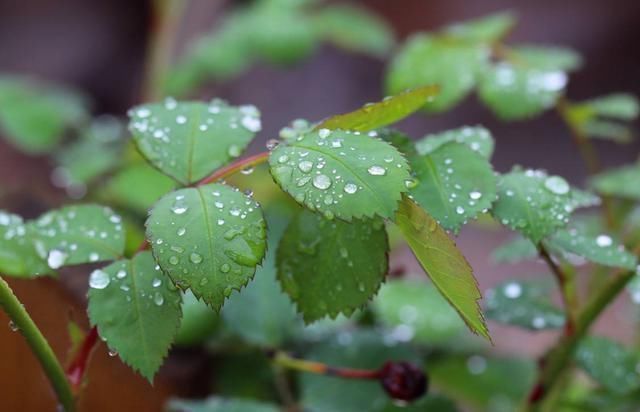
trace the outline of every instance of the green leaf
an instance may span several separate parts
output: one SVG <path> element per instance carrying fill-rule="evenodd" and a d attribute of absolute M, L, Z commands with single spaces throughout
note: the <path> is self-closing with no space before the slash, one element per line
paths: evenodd
<path fill-rule="evenodd" d="M 481 355 L 474 354 L 470 356 L 449 356 L 436 359 L 429 363 L 429 374 L 433 385 L 438 387 L 445 394 L 473 406 L 477 410 L 497 411 L 504 412 L 517 410 L 533 384 L 536 376 L 536 363 L 530 360 L 511 358 L 492 358 Z"/>
<path fill-rule="evenodd" d="M 392 124 L 406 117 L 419 109 L 427 102 L 433 99 L 438 93 L 439 89 L 435 86 L 425 86 L 404 91 L 394 96 L 385 99 L 379 102 L 368 104 L 358 110 L 348 113 L 334 116 L 321 122 L 315 129 L 340 129 L 354 131 L 369 131 Z"/>
<path fill-rule="evenodd" d="M 57 269 L 63 266 L 118 259 L 122 256 L 125 244 L 125 235 L 123 229 L 121 217 L 115 214 L 110 208 L 97 205 L 79 205 L 64 207 L 60 209 L 49 211 L 30 224 L 32 229 L 36 248 L 41 257 L 46 258 L 50 268 Z"/>
<path fill-rule="evenodd" d="M 150 252 L 142 252 L 130 260 L 120 260 L 102 269 L 98 269 L 91 273 L 89 281 L 90 286 L 88 311 L 91 324 L 98 327 L 99 334 L 104 339 L 111 350 L 116 350 L 123 361 L 138 371 L 151 382 L 167 353 L 177 331 L 181 316 L 181 294 L 158 268 Z"/>
<path fill-rule="evenodd" d="M 555 105 L 557 99 L 564 89 L 567 83 L 567 75 L 562 71 L 522 66 L 504 62 L 500 62 L 486 70 L 478 88 L 478 94 L 481 101 L 485 104 L 500 118 L 504 120 L 519 120 L 532 117 L 539 114 Z"/>
<path fill-rule="evenodd" d="M 419 262 L 440 292 L 457 311 L 472 332 L 476 333 L 490 340 L 490 336 L 478 304 L 481 295 L 476 280 L 473 275 L 472 269 L 453 241 L 449 238 L 444 230 L 429 214 L 408 198 L 404 197 L 396 216 L 396 222 Z"/>
<path fill-rule="evenodd" d="M 441 146 L 429 154 L 409 157 L 410 164 L 417 182 L 416 186 L 411 188 L 410 192 L 416 202 L 431 214 L 444 228 L 457 232 L 466 221 L 489 209 L 496 198 L 496 178 L 490 163 L 483 157 L 464 144 L 451 142 Z"/>
<path fill-rule="evenodd" d="M 492 259 L 496 263 L 518 263 L 524 260 L 535 258 L 538 256 L 538 251 L 535 245 L 529 239 L 519 236 L 506 242 L 494 250 L 491 255 Z"/>
<path fill-rule="evenodd" d="M 307 324 L 329 315 L 332 319 L 341 313 L 349 315 L 356 309 L 362 307 L 378 290 L 388 270 L 388 243 L 385 229 L 382 221 L 354 221 L 350 223 L 339 221 L 330 221 L 309 211 L 303 210 L 292 221 L 286 231 L 278 248 L 277 257 L 278 277 L 284 290 L 290 295 Z"/>
<path fill-rule="evenodd" d="M 174 189 L 176 185 L 175 181 L 145 163 L 141 163 L 128 166 L 121 169 L 106 183 L 103 194 L 107 198 L 112 202 L 125 207 L 130 208 L 137 212 L 146 214 L 149 209 L 161 196 Z"/>
<path fill-rule="evenodd" d="M 583 369 L 595 380 L 610 391 L 620 394 L 627 393 L 636 390 L 640 387 L 640 377 L 637 372 L 637 366 L 640 359 L 636 353 L 618 343 L 603 337 L 590 336 L 582 340 L 575 355 L 577 364 Z"/>
<path fill-rule="evenodd" d="M 300 376 L 301 403 L 307 412 L 324 412 L 328 411 L 337 412 L 377 412 L 383 410 L 389 404 L 389 398 L 377 380 L 348 380 L 330 376 L 306 373 Z M 364 331 L 356 330 L 356 332 L 346 331 L 340 333 L 333 339 L 314 345 L 304 358 L 311 360 L 322 362 L 332 366 L 337 366 L 349 368 L 370 369 L 380 368 L 384 362 L 402 360 L 419 364 L 417 354 L 404 345 L 392 341 L 390 345 L 385 345 L 381 336 L 372 331 Z"/>
<path fill-rule="evenodd" d="M 281 347 L 287 338 L 290 338 L 300 321 L 296 315 L 295 308 L 287 296 L 282 290 L 276 278 L 276 248 L 281 237 L 288 219 L 279 218 L 273 213 L 267 213 L 267 220 L 269 229 L 268 252 L 262 267 L 257 270 L 253 280 L 247 287 L 237 293 L 233 293 L 225 304 L 221 314 L 227 328 L 234 332 L 246 342 L 265 347 Z"/>
<path fill-rule="evenodd" d="M 159 200 L 151 211 L 146 223 L 148 239 L 152 246 L 153 252 L 162 270 L 170 276 L 178 287 L 183 290 L 190 289 L 198 299 L 202 299 L 214 309 L 219 312 L 225 299 L 230 296 L 233 290 L 239 290 L 253 278 L 257 265 L 263 260 L 266 247 L 266 237 L 265 224 L 260 206 L 254 201 L 231 187 L 220 184 L 211 184 L 193 188 L 182 189 L 166 195 Z"/>
<path fill-rule="evenodd" d="M 462 143 L 467 145 L 474 151 L 486 158 L 490 159 L 494 150 L 494 140 L 489 130 L 481 126 L 476 126 L 472 127 L 467 126 L 450 130 L 434 134 L 427 135 L 415 143 L 417 152 L 422 155 L 431 153 L 447 143 L 452 142 Z"/>
<path fill-rule="evenodd" d="M 0 75 L 0 133 L 10 140 L 13 145 L 26 152 L 32 154 L 46 153 L 57 145 L 68 127 L 77 126 L 87 118 L 85 103 L 82 97 L 73 91 L 56 86 L 47 85 L 26 77 L 7 75 Z"/>
<path fill-rule="evenodd" d="M 454 338 L 460 335 L 466 327 L 456 312 L 442 296 L 435 287 L 422 281 L 406 279 L 392 281 L 384 285 L 372 303 L 373 310 L 382 323 L 391 330 L 391 336 L 402 341 L 413 340 L 417 342 L 431 346 L 445 346 Z"/>
<path fill-rule="evenodd" d="M 489 43 L 494 43 L 504 38 L 516 23 L 516 16 L 510 12 L 500 12 L 478 18 L 450 25 L 446 28 L 445 33 L 449 35 L 462 38 L 473 41 Z"/>
<path fill-rule="evenodd" d="M 591 120 L 582 125 L 582 129 L 587 136 L 591 138 L 597 138 L 607 140 L 611 140 L 618 143 L 628 143 L 632 141 L 633 136 L 629 127 L 616 123 L 607 121 L 597 120 Z"/>
<path fill-rule="evenodd" d="M 393 216 L 402 193 L 407 190 L 406 183 L 410 177 L 406 160 L 393 146 L 377 138 L 356 132 L 338 130 L 320 129 L 301 136 L 287 144 L 282 144 L 270 152 L 269 160 L 271 173 L 277 183 L 299 203 L 312 210 L 316 210 L 329 218 L 337 217 L 349 221 L 353 218 L 371 217 L 377 215 L 387 218 Z"/>
<path fill-rule="evenodd" d="M 172 399 L 168 405 L 168 411 L 173 412 L 278 412 L 281 410 L 277 406 L 268 403 L 260 402 L 248 399 L 232 398 L 224 398 L 214 396 L 201 400 L 192 400 Z"/>
<path fill-rule="evenodd" d="M 570 186 L 564 179 L 558 176 L 549 176 L 543 171 L 530 169 L 525 171 L 516 168 L 509 173 L 502 175 L 498 182 L 498 199 L 492 210 L 493 216 L 504 225 L 520 232 L 533 242 L 537 243 L 560 228 L 566 225 L 570 214 L 574 208 Z"/>
<path fill-rule="evenodd" d="M 408 88 L 418 87 L 426 85 L 436 85 L 440 87 L 440 94 L 423 107 L 427 112 L 442 112 L 454 106 L 467 96 L 474 87 L 479 76 L 488 62 L 488 47 L 481 44 L 444 37 L 435 36 L 424 33 L 419 33 L 411 37 L 400 50 L 393 59 L 386 78 L 387 89 L 389 93 L 396 94 Z"/>
<path fill-rule="evenodd" d="M 382 57 L 386 55 L 394 44 L 394 36 L 389 26 L 382 20 L 365 9 L 346 4 L 337 4 L 318 11 L 312 18 L 313 23 L 320 36 L 342 48 Z"/>
<path fill-rule="evenodd" d="M 563 311 L 552 303 L 550 297 L 549 286 L 536 282 L 507 281 L 487 291 L 486 296 L 485 313 L 488 318 L 500 323 L 517 326 L 534 331 L 561 328 L 565 322 L 565 317 Z"/>
<path fill-rule="evenodd" d="M 560 230 L 554 234 L 544 242 L 555 252 L 564 255 L 576 255 L 582 257 L 591 262 L 606 266 L 623 268 L 633 270 L 638 264 L 637 259 L 634 255 L 625 249 L 623 244 L 615 240 L 609 235 L 602 233 L 594 233 L 581 225 Z"/>
<path fill-rule="evenodd" d="M 389 401 L 387 406 L 383 410 L 383 412 L 423 412 L 427 411 L 448 412 L 458 412 L 459 410 L 454 402 L 450 399 L 437 393 L 429 393 L 428 395 L 415 402 L 405 405 L 405 404 Z"/>
<path fill-rule="evenodd" d="M 3 275 L 21 277 L 33 277 L 52 273 L 45 260 L 38 254 L 33 241 L 31 231 L 29 226 L 24 224 L 23 219 L 19 216 L 0 210 L 0 271 Z"/>
<path fill-rule="evenodd" d="M 640 110 L 640 106 L 636 97 L 630 94 L 622 93 L 616 93 L 614 94 L 608 95 L 596 98 L 582 103 L 587 105 L 597 116 L 607 117 L 622 120 L 632 120 L 638 117 Z"/>
<path fill-rule="evenodd" d="M 175 345 L 188 347 L 203 344 L 214 332 L 220 324 L 218 315 L 203 301 L 198 301 L 191 291 L 186 291 L 182 297 L 182 317 L 179 328 L 175 337 Z"/>
<path fill-rule="evenodd" d="M 543 70 L 575 71 L 582 66 L 582 57 L 575 51 L 569 48 L 554 46 L 528 45 L 517 45 L 508 50 L 507 58 L 515 64 L 527 67 Z"/>
<path fill-rule="evenodd" d="M 640 200 L 640 185 L 637 184 L 640 180 L 640 163 L 629 165 L 606 171 L 597 175 L 591 179 L 590 184 L 593 189 L 602 195 L 625 198 L 633 200 Z"/>
<path fill-rule="evenodd" d="M 193 183 L 203 178 L 216 169 L 226 164 L 235 157 L 239 156 L 261 127 L 258 109 L 251 105 L 237 107 L 229 106 L 223 101 L 214 99 L 210 104 L 199 102 L 178 102 L 168 98 L 164 103 L 149 104 L 136 107 L 128 113 L 131 119 L 129 128 L 141 153 L 158 169 L 183 184 Z"/>

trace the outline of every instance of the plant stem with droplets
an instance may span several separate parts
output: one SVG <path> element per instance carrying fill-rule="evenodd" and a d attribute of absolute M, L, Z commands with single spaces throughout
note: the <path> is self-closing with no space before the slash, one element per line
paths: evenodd
<path fill-rule="evenodd" d="M 51 384 L 61 405 L 65 411 L 70 412 L 75 411 L 74 397 L 69 382 L 61 365 L 48 342 L 5 280 L 0 277 L 0 305 L 10 318 L 13 323 L 24 337 L 33 353 L 40 363 L 44 372 Z"/>

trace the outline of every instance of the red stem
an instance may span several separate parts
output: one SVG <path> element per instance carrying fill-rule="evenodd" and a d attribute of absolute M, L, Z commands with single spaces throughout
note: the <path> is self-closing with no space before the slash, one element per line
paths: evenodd
<path fill-rule="evenodd" d="M 98 336 L 97 327 L 92 327 L 83 340 L 82 344 L 69 364 L 66 371 L 67 377 L 74 391 L 78 389 L 82 382 L 87 368 L 89 358 L 93 349 L 96 345 Z"/>
<path fill-rule="evenodd" d="M 210 175 L 195 183 L 194 186 L 199 186 L 214 182 L 225 178 L 245 168 L 252 167 L 265 162 L 269 156 L 269 152 L 262 152 L 236 161 L 215 171 Z"/>

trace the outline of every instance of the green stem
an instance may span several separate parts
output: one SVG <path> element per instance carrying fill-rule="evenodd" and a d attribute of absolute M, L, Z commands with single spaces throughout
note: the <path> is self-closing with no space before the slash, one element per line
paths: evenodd
<path fill-rule="evenodd" d="M 589 299 L 577 317 L 574 333 L 570 335 L 563 335 L 555 346 L 546 354 L 541 363 L 541 369 L 538 381 L 523 411 L 542 410 L 552 410 L 548 396 L 553 392 L 563 373 L 570 364 L 577 346 L 580 341 L 586 334 L 593 323 L 603 311 L 615 298 L 630 280 L 637 274 L 633 271 L 614 274 L 609 280 L 598 292 Z"/>
<path fill-rule="evenodd" d="M 333 367 L 323 363 L 311 361 L 295 358 L 282 351 L 278 351 L 272 354 L 272 359 L 275 364 L 281 367 L 309 373 L 324 375 L 334 376 L 351 379 L 380 379 L 380 370 L 357 369 Z"/>
<path fill-rule="evenodd" d="M 184 10 L 186 7 L 187 0 L 152 0 L 152 19 L 150 33 L 150 39 L 143 83 L 142 100 L 145 102 L 156 100 L 162 97 L 162 90 L 169 66 L 176 36 Z"/>
<path fill-rule="evenodd" d="M 0 305 L 8 315 L 15 326 L 25 338 L 33 354 L 37 357 L 59 400 L 65 411 L 70 412 L 75 410 L 74 399 L 72 391 L 63 369 L 51 347 L 29 315 L 8 284 L 4 279 L 0 278 Z"/>
<path fill-rule="evenodd" d="M 578 305 L 577 296 L 574 283 L 574 279 L 573 273 L 566 272 L 561 269 L 552 258 L 543 244 L 539 242 L 538 246 L 539 256 L 546 262 L 556 279 L 560 288 L 565 310 L 566 317 L 565 334 L 570 335 L 574 333 L 576 320 L 576 312 Z"/>

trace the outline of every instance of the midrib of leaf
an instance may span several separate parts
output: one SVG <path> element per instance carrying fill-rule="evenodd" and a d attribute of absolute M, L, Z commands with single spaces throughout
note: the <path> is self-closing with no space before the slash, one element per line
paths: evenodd
<path fill-rule="evenodd" d="M 209 246 L 209 256 L 215 268 L 218 268 L 218 263 L 214 256 L 213 238 L 213 234 L 210 223 L 208 209 L 202 191 L 202 187 L 197 187 L 197 192 L 199 196 L 203 210 L 203 215 L 207 232 L 207 238 Z"/>
<path fill-rule="evenodd" d="M 295 146 L 304 148 L 321 154 L 331 158 L 340 164 L 345 168 L 361 182 L 368 190 L 368 191 L 373 193 L 375 197 L 379 199 L 381 205 L 385 204 L 384 200 L 377 191 L 372 188 L 367 182 L 367 181 L 362 179 L 359 174 L 354 171 L 348 164 L 343 162 L 340 158 L 332 154 L 324 152 L 316 148 L 311 147 L 299 144 Z"/>
<path fill-rule="evenodd" d="M 195 110 L 197 118 L 197 121 L 191 123 L 191 128 L 188 141 L 189 142 L 187 160 L 187 182 L 191 182 L 193 171 L 193 158 L 195 143 L 195 128 L 200 122 L 201 114 L 201 110 Z M 197 107 L 193 107 L 191 111 L 192 114 Z"/>
<path fill-rule="evenodd" d="M 133 298 L 135 305 L 137 313 L 136 322 L 139 328 L 141 336 L 143 351 L 143 355 L 145 359 L 145 364 L 148 368 L 150 359 L 149 360 L 150 352 L 147 340 L 144 326 L 144 322 L 141 321 L 144 312 L 141 310 L 139 300 L 139 295 L 137 292 L 136 278 L 136 273 L 134 269 L 134 259 L 129 259 L 128 264 L 131 274 L 131 283 L 134 297 Z"/>

